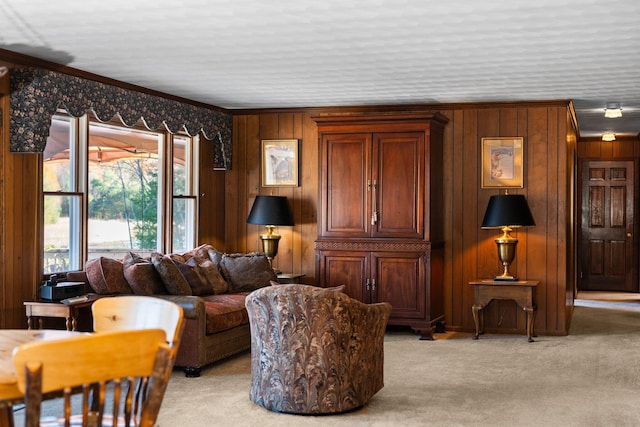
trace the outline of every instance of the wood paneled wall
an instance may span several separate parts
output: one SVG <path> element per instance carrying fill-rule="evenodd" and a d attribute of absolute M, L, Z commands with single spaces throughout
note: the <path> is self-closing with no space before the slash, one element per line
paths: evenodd
<path fill-rule="evenodd" d="M 224 250 L 225 246 L 225 171 L 217 170 L 213 170 L 213 155 L 214 145 L 201 137 L 200 143 L 199 204 L 199 216 L 198 239 L 199 243 L 207 243 L 212 245 L 220 250 Z"/>
<path fill-rule="evenodd" d="M 535 328 L 541 334 L 565 334 L 568 329 L 568 319 L 572 308 L 575 283 L 572 262 L 575 230 L 573 217 L 575 202 L 571 187 L 575 173 L 575 130 L 571 124 L 569 110 L 566 105 L 546 106 L 469 109 L 442 111 L 451 120 L 445 131 L 445 262 L 446 321 L 450 328 L 469 330 L 473 324 L 471 309 L 473 302 L 473 291 L 466 283 L 475 278 L 493 277 L 500 270 L 495 242 L 496 231 L 479 229 L 489 197 L 500 191 L 480 188 L 481 138 L 492 136 L 524 136 L 525 174 L 524 188 L 510 191 L 526 196 L 536 224 L 533 228 L 518 230 L 516 234 L 519 240 L 516 259 L 511 271 L 522 278 L 541 281 L 537 291 L 538 312 Z M 525 324 L 524 314 L 511 302 L 494 301 L 487 310 L 486 318 L 488 330 L 523 331 Z"/>
<path fill-rule="evenodd" d="M 445 128 L 443 190 L 444 194 L 445 280 L 446 326 L 454 330 L 472 330 L 473 291 L 467 282 L 480 277 L 492 277 L 500 271 L 495 243 L 496 231 L 481 230 L 480 226 L 489 197 L 499 190 L 480 189 L 481 137 L 523 136 L 525 144 L 525 187 L 511 192 L 526 195 L 537 227 L 518 231 L 518 253 L 511 271 L 523 278 L 540 281 L 537 295 L 538 313 L 535 326 L 537 333 L 559 335 L 567 333 L 575 289 L 574 259 L 575 247 L 575 195 L 576 133 L 568 101 L 545 104 L 455 106 L 439 111 L 450 119 Z M 234 116 L 234 155 L 232 171 L 226 173 L 226 251 L 260 251 L 260 227 L 247 225 L 245 221 L 254 198 L 259 194 L 286 195 L 291 202 L 296 222 L 295 227 L 281 227 L 282 240 L 276 263 L 281 270 L 307 274 L 304 282 L 315 283 L 315 257 L 313 243 L 317 236 L 318 170 L 318 146 L 317 129 L 310 116 L 335 112 L 330 109 L 320 109 L 278 112 L 250 112 Z M 300 140 L 300 186 L 295 188 L 261 188 L 260 183 L 260 140 L 280 138 L 295 138 Z M 511 301 L 494 302 L 487 308 L 486 329 L 522 333 L 525 326 L 524 314 Z"/>
<path fill-rule="evenodd" d="M 493 231 L 481 230 L 480 225 L 489 197 L 498 191 L 480 189 L 480 139 L 491 136 L 523 136 L 525 143 L 525 188 L 515 191 L 526 195 L 537 225 L 533 228 L 516 232 L 520 241 L 513 271 L 523 278 L 540 280 L 536 329 L 538 334 L 567 334 L 575 289 L 575 195 L 576 135 L 568 101 L 511 105 L 469 105 L 430 107 L 431 111 L 439 111 L 449 118 L 444 135 L 443 196 L 445 261 L 444 278 L 447 328 L 454 330 L 472 330 L 472 290 L 467 282 L 478 277 L 491 277 L 499 271 Z M 213 171 L 210 160 L 210 147 L 204 141 L 201 152 L 199 242 L 209 243 L 226 252 L 259 251 L 262 227 L 245 223 L 256 194 L 287 195 L 293 210 L 296 226 L 278 228 L 282 238 L 275 265 L 283 271 L 305 274 L 304 283 L 315 283 L 315 261 L 314 244 L 317 234 L 318 168 L 318 141 L 314 115 L 346 111 L 342 109 L 302 109 L 298 110 L 241 112 L 234 115 L 232 171 Z M 0 165 L 0 196 L 2 212 L 0 271 L 0 328 L 20 328 L 25 326 L 23 301 L 33 299 L 40 280 L 39 242 L 41 238 L 37 213 L 41 211 L 39 191 L 39 155 L 8 153 L 8 96 L 1 97 L 2 115 Z M 300 140 L 300 186 L 292 188 L 263 188 L 260 184 L 260 145 L 262 139 L 293 139 Z M 510 302 L 495 302 L 488 306 L 487 330 L 524 333 L 524 314 Z"/>
<path fill-rule="evenodd" d="M 226 173 L 226 250 L 241 252 L 261 251 L 261 243 L 259 235 L 265 233 L 265 227 L 245 223 L 256 195 L 272 195 L 287 196 L 292 209 L 295 225 L 291 227 L 279 227 L 277 231 L 282 235 L 277 256 L 274 261 L 274 266 L 285 272 L 302 273 L 307 276 L 302 280 L 307 283 L 314 283 L 315 265 L 314 242 L 317 236 L 318 161 L 317 127 L 307 113 L 267 113 L 252 115 L 243 115 L 234 117 L 234 137 L 232 170 Z M 299 187 L 262 187 L 260 162 L 261 141 L 268 139 L 299 139 Z"/>
<path fill-rule="evenodd" d="M 0 151 L 0 210 L 1 214 L 0 245 L 0 328 L 26 328 L 26 320 L 23 302 L 34 299 L 36 286 L 40 280 L 41 273 L 39 247 L 38 219 L 41 208 L 38 188 L 40 180 L 39 164 L 40 154 L 18 154 L 9 152 L 9 89 L 8 76 L 0 83 L 3 87 L 0 93 L 7 94 L 0 97 L 0 108 L 2 112 L 2 118 L 0 126 L 0 140 L 2 144 Z"/>
<path fill-rule="evenodd" d="M 616 160 L 619 159 L 636 159 L 640 158 L 640 137 L 619 137 L 614 141 L 602 141 L 601 138 L 590 137 L 588 138 L 581 138 L 577 152 L 580 159 Z"/>

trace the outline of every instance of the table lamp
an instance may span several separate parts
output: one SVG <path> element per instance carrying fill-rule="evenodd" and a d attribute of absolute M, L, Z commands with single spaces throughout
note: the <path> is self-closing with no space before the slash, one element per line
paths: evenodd
<path fill-rule="evenodd" d="M 515 256 L 518 239 L 511 236 L 510 233 L 514 228 L 536 226 L 524 195 L 512 195 L 506 193 L 502 195 L 494 195 L 490 198 L 481 227 L 483 229 L 501 229 L 503 234 L 495 240 L 498 250 L 498 257 L 503 266 L 503 273 L 499 276 L 495 277 L 495 281 L 516 281 L 518 278 L 510 274 L 508 269 Z"/>
<path fill-rule="evenodd" d="M 267 196 L 257 195 L 247 219 L 247 224 L 252 224 L 265 225 L 268 233 L 260 235 L 263 251 L 273 269 L 272 260 L 277 255 L 279 239 L 282 237 L 274 231 L 275 226 L 293 226 L 294 223 L 292 214 L 285 196 Z"/>

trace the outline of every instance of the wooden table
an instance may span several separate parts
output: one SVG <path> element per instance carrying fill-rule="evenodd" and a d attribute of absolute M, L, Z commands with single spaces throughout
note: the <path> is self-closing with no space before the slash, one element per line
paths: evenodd
<path fill-rule="evenodd" d="M 79 314 L 80 308 L 91 306 L 95 299 L 91 298 L 88 301 L 66 305 L 60 302 L 50 301 L 30 301 L 24 302 L 28 324 L 28 329 L 34 329 L 34 320 L 38 319 L 38 329 L 42 329 L 42 318 L 47 317 L 62 318 L 66 319 L 66 329 L 69 331 L 77 331 L 77 321 Z"/>
<path fill-rule="evenodd" d="M 83 334 L 82 332 L 76 332 L 60 330 L 28 330 L 0 329 L 0 426 L 13 426 L 13 415 L 11 407 L 12 402 L 21 400 L 24 397 L 17 384 L 17 378 L 13 360 L 13 350 L 20 345 L 28 342 L 50 340 L 63 339 Z"/>
<path fill-rule="evenodd" d="M 535 290 L 540 281 L 497 281 L 490 279 L 470 281 L 469 284 L 474 286 L 474 304 L 472 308 L 475 327 L 475 334 L 474 339 L 478 339 L 480 333 L 484 333 L 484 317 L 483 308 L 493 300 L 497 299 L 512 300 L 516 302 L 526 313 L 527 334 L 529 342 L 533 342 L 533 331 L 536 311 Z"/>

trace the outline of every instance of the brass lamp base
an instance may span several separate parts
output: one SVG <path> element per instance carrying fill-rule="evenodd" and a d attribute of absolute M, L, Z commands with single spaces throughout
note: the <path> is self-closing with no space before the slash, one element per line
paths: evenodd
<path fill-rule="evenodd" d="M 498 253 L 498 258 L 503 266 L 503 270 L 502 274 L 494 278 L 495 281 L 516 281 L 519 279 L 509 272 L 509 266 L 515 258 L 516 250 L 518 239 L 510 236 L 511 227 L 502 227 L 503 235 L 495 241 L 497 245 Z"/>
<path fill-rule="evenodd" d="M 274 233 L 274 226 L 266 226 L 267 230 L 267 234 L 259 235 L 262 241 L 262 245 L 263 251 L 268 260 L 271 267 L 277 275 L 280 271 L 273 268 L 273 259 L 277 255 L 278 249 L 279 240 L 281 239 L 281 235 Z"/>

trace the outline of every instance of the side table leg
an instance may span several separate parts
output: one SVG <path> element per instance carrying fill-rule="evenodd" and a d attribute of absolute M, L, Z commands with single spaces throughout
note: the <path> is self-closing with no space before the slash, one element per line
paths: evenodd
<path fill-rule="evenodd" d="M 71 331 L 75 330 L 75 319 L 71 316 L 70 316 L 66 318 L 66 327 L 67 331 Z"/>
<path fill-rule="evenodd" d="M 535 312 L 533 307 L 528 307 L 524 310 L 526 311 L 527 327 L 528 342 L 534 342 L 534 341 L 532 337 L 533 333 L 533 327 L 535 316 Z"/>
<path fill-rule="evenodd" d="M 27 316 L 27 329 L 29 330 L 33 329 L 33 318 L 31 316 Z"/>
<path fill-rule="evenodd" d="M 475 326 L 475 336 L 472 338 L 476 340 L 479 338 L 480 329 L 479 320 L 479 311 L 481 310 L 481 306 L 477 305 L 473 305 L 472 310 Z"/>

